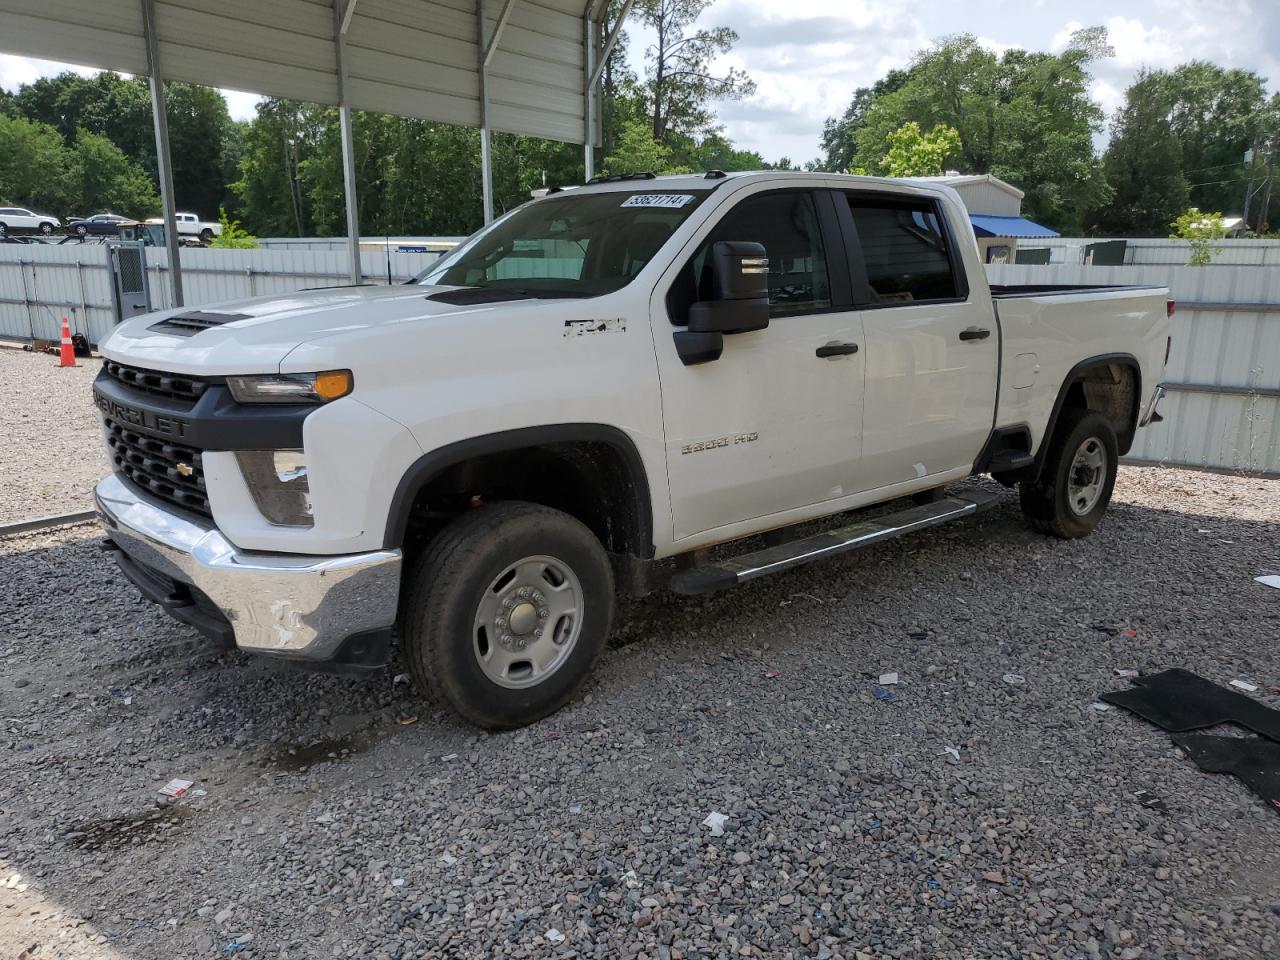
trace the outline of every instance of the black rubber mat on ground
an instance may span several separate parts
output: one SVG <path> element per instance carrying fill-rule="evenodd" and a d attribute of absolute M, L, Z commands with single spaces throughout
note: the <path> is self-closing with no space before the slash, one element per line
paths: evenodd
<path fill-rule="evenodd" d="M 1280 815 L 1280 743 L 1257 737 L 1236 738 L 1196 734 L 1183 734 L 1172 737 L 1175 744 L 1185 750 L 1194 762 L 1206 772 L 1231 774 L 1243 782 L 1266 802 L 1276 812 Z"/>
<path fill-rule="evenodd" d="M 1186 670 L 1173 669 L 1134 679 L 1135 688 L 1102 694 L 1099 699 L 1127 709 L 1168 731 L 1178 733 L 1207 728 L 1223 723 L 1235 723 L 1280 743 L 1280 713 L 1243 694 L 1219 685 Z"/>

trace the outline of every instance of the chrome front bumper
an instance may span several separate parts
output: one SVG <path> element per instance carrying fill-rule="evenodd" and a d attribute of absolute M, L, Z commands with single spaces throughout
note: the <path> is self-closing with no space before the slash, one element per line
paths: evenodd
<path fill-rule="evenodd" d="M 237 648 L 250 652 L 310 661 L 331 661 L 349 639 L 388 631 L 396 619 L 402 558 L 400 550 L 382 550 L 352 555 L 316 556 L 239 551 L 211 523 L 185 518 L 155 505 L 113 474 L 97 484 L 94 500 L 109 540 L 126 556 L 119 561 L 130 579 L 178 619 L 195 624 L 190 591 L 163 598 L 152 581 L 163 583 L 165 578 L 198 591 L 227 620 Z"/>

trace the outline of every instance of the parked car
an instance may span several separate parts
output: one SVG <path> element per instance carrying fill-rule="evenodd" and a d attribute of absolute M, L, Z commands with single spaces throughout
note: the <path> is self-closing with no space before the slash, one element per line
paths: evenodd
<path fill-rule="evenodd" d="M 989 287 L 964 205 L 948 186 L 790 171 L 733 175 L 613 178 L 525 204 L 478 232 L 408 285 L 331 288 L 140 316 L 117 326 L 100 347 L 107 360 L 94 386 L 113 472 L 95 490 L 110 549 L 126 576 L 177 619 L 244 651 L 350 671 L 386 664 L 394 636 L 417 684 L 482 727 L 513 727 L 552 713 L 578 690 L 607 641 L 616 595 L 664 586 L 686 595 L 720 589 L 973 514 L 999 500 L 989 489 L 951 486 L 981 473 L 1019 490 L 1022 509 L 1033 528 L 1064 539 L 1089 535 L 1106 513 L 1121 456 L 1156 413 L 1170 343 L 1168 290 L 1161 287 Z M 846 512 L 909 497 L 917 504 L 858 522 Z M 739 542 L 772 531 L 767 547 Z"/>
<path fill-rule="evenodd" d="M 118 236 L 120 224 L 132 222 L 132 218 L 113 213 L 100 213 L 84 218 L 74 217 L 68 219 L 66 226 L 67 231 L 81 237 L 92 235 L 107 236 Z"/>
<path fill-rule="evenodd" d="M 61 226 L 61 221 L 52 215 L 37 213 L 25 208 L 11 207 L 0 207 L 0 236 L 19 232 L 30 231 L 48 235 Z"/>
<path fill-rule="evenodd" d="M 214 237 L 221 234 L 222 228 L 220 223 L 200 220 L 197 215 L 190 213 L 175 213 L 178 232 L 181 236 L 191 236 L 198 237 L 202 242 L 207 243 Z M 163 218 L 150 218 L 144 222 L 150 224 L 164 224 Z"/>

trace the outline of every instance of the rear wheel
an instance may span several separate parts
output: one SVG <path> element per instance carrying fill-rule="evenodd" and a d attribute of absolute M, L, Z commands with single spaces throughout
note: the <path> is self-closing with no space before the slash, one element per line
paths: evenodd
<path fill-rule="evenodd" d="M 199 238 L 203 243 L 210 243 L 214 235 L 212 229 L 206 228 L 199 233 Z"/>
<path fill-rule="evenodd" d="M 75 232 L 79 237 L 83 238 L 87 236 L 88 232 L 87 226 L 83 224 L 79 224 L 74 228 Z"/>
<path fill-rule="evenodd" d="M 1066 539 L 1087 536 L 1098 526 L 1110 501 L 1118 469 L 1118 447 L 1114 431 L 1107 419 L 1097 412 L 1079 409 L 1063 410 L 1038 481 L 1022 483 L 1020 493 L 1022 509 L 1033 526 L 1041 532 Z"/>
<path fill-rule="evenodd" d="M 7 224 L 0 222 L 0 237 L 6 237 L 8 232 Z"/>
<path fill-rule="evenodd" d="M 401 627 L 406 659 L 418 688 L 447 703 L 467 720 L 490 729 L 514 728 L 538 720 L 563 706 L 581 686 L 604 647 L 612 619 L 614 599 L 612 571 L 606 551 L 588 528 L 568 514 L 531 503 L 503 502 L 472 510 L 439 532 L 407 576 Z"/>

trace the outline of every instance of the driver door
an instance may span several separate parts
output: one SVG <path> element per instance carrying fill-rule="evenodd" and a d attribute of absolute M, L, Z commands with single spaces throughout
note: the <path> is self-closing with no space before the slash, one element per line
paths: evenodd
<path fill-rule="evenodd" d="M 861 446 L 863 367 L 861 316 L 852 309 L 848 266 L 832 196 L 821 188 L 775 189 L 761 183 L 700 230 L 658 285 L 651 307 L 661 386 L 674 539 L 679 541 L 717 531 L 716 540 L 789 523 L 788 513 L 855 493 Z M 726 335 L 720 358 L 686 367 L 670 335 L 684 324 L 692 301 L 710 299 L 709 249 L 718 240 L 761 242 L 769 259 L 770 323 L 764 330 Z"/>

